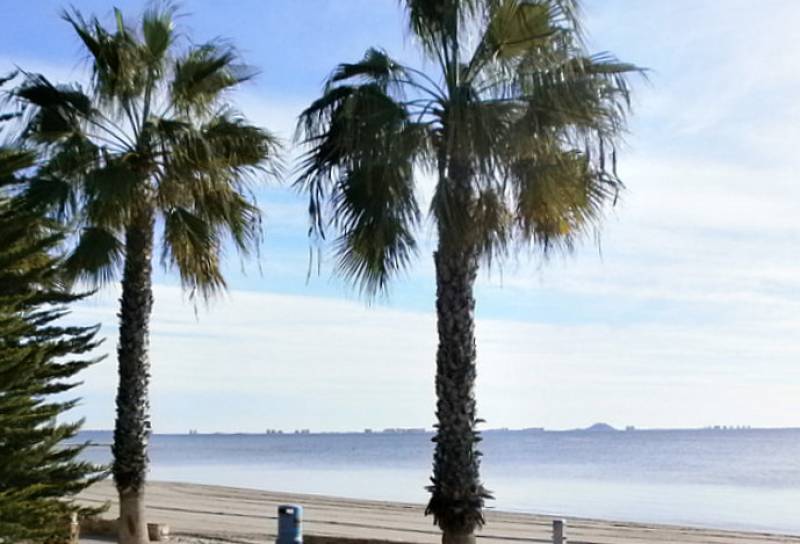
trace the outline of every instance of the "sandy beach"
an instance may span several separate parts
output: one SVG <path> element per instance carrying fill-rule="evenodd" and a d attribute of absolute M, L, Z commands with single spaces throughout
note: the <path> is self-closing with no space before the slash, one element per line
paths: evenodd
<path fill-rule="evenodd" d="M 304 506 L 304 534 L 310 535 L 431 544 L 440 542 L 440 535 L 429 518 L 423 517 L 423 506 L 417 504 L 356 500 L 333 497 L 279 493 L 247 489 L 179 483 L 150 482 L 147 491 L 148 521 L 170 525 L 171 533 L 180 541 L 210 539 L 227 542 L 262 543 L 274 541 L 276 529 L 276 508 L 280 503 L 296 503 Z M 743 544 L 800 543 L 800 536 L 713 530 L 682 527 L 567 518 L 569 542 L 580 544 L 719 543 Z M 551 518 L 544 516 L 488 511 L 486 527 L 478 535 L 481 543 L 550 542 Z M 105 480 L 80 495 L 81 501 L 94 505 L 108 501 L 113 503 L 105 517 L 116 517 L 115 492 L 112 483 Z"/>

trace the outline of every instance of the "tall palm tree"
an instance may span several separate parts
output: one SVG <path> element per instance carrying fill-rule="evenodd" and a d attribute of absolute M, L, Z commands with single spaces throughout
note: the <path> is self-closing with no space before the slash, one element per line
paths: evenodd
<path fill-rule="evenodd" d="M 359 62 L 338 65 L 327 81 L 322 96 L 301 113 L 297 136 L 307 147 L 296 184 L 310 196 L 311 236 L 324 237 L 327 228 L 335 231 L 339 271 L 370 295 L 383 290 L 394 274 L 408 265 L 416 249 L 417 226 L 420 220 L 417 173 L 428 170 L 437 176 L 430 212 L 438 234 L 438 246 L 434 254 L 437 288 L 438 349 L 436 359 L 437 427 L 428 511 L 443 531 L 444 543 L 473 543 L 475 529 L 483 525 L 483 504 L 490 496 L 480 480 L 476 404 L 474 394 L 476 371 L 473 287 L 480 264 L 502 257 L 517 248 L 569 248 L 582 233 L 596 225 L 607 202 L 615 199 L 621 185 L 616 173 L 616 145 L 624 127 L 629 104 L 628 74 L 640 71 L 635 66 L 617 61 L 612 55 L 588 55 L 582 42 L 578 8 L 574 0 L 404 0 L 410 28 L 428 62 L 425 70 L 403 65 L 378 49 L 370 49 Z"/>
<path fill-rule="evenodd" d="M 66 264 L 79 279 L 104 282 L 121 275 L 118 357 L 119 375 L 113 448 L 113 474 L 120 498 L 120 543 L 147 542 L 143 503 L 150 425 L 148 412 L 149 350 L 148 329 L 153 299 L 151 280 L 157 229 L 161 234 L 161 264 L 178 270 L 184 288 L 208 297 L 226 286 L 219 263 L 226 243 L 246 254 L 257 246 L 261 235 L 260 214 L 248 186 L 258 173 L 275 173 L 279 144 L 269 132 L 252 125 L 226 101 L 230 92 L 252 76 L 232 47 L 222 42 L 187 44 L 175 30 L 173 8 L 146 10 L 136 27 L 129 25 L 117 9 L 113 28 L 107 28 L 95 17 L 87 19 L 76 11 L 63 14 L 87 50 L 93 76 L 89 87 L 55 85 L 40 75 L 29 74 L 13 95 L 27 106 L 27 124 L 22 136 L 39 147 L 49 159 L 27 191 L 27 199 L 36 206 L 45 206 L 77 229 L 76 241 Z"/>

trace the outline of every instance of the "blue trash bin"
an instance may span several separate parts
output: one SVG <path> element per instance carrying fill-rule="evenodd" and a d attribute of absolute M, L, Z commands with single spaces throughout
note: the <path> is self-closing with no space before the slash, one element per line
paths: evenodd
<path fill-rule="evenodd" d="M 278 508 L 278 535 L 276 540 L 276 544 L 302 544 L 302 506 L 289 504 L 290 505 L 280 505 Z"/>

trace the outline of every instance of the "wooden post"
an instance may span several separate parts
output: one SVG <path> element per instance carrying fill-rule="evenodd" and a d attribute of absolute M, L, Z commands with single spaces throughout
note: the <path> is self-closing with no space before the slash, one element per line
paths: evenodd
<path fill-rule="evenodd" d="M 565 520 L 561 519 L 557 519 L 552 522 L 553 529 L 552 540 L 552 544 L 567 544 L 567 538 L 565 533 L 566 525 Z"/>
<path fill-rule="evenodd" d="M 78 544 L 80 536 L 80 527 L 77 513 L 72 512 L 70 516 L 70 525 L 69 544 Z"/>

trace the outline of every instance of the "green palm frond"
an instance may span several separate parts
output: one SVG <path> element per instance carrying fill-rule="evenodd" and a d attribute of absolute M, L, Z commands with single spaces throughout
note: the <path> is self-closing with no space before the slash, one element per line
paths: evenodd
<path fill-rule="evenodd" d="M 90 55 L 89 61 L 93 72 L 94 90 L 98 97 L 110 104 L 118 104 L 125 108 L 138 96 L 145 92 L 148 84 L 150 66 L 143 46 L 139 43 L 135 34 L 124 22 L 121 12 L 115 8 L 115 18 L 116 26 L 113 31 L 108 31 L 96 17 L 86 19 L 76 10 L 66 11 L 61 15 L 73 28 Z"/>
<path fill-rule="evenodd" d="M 124 244 L 112 231 L 99 227 L 85 227 L 79 234 L 78 240 L 74 247 L 65 260 L 64 266 L 71 279 L 83 280 L 96 285 L 103 285 L 112 282 L 119 272 L 124 254 Z"/>
<path fill-rule="evenodd" d="M 624 127 L 626 114 L 630 104 L 630 91 L 625 76 L 640 71 L 635 66 L 618 62 L 613 57 L 597 56 L 572 58 L 562 63 L 544 70 L 520 73 L 519 85 L 522 89 L 521 98 L 527 102 L 529 122 L 542 129 L 565 127 L 578 128 L 608 135 L 619 133 Z"/>
<path fill-rule="evenodd" d="M 173 19 L 176 11 L 174 6 L 167 5 L 164 9 L 149 8 L 143 15 L 141 27 L 143 40 L 145 46 L 146 56 L 145 61 L 158 78 L 163 68 L 166 55 L 175 40 Z"/>
<path fill-rule="evenodd" d="M 169 123 L 160 125 L 156 133 L 170 151 L 169 155 L 164 157 L 156 195 L 160 207 L 167 209 L 175 206 L 191 208 L 210 224 L 228 232 L 236 246 L 244 255 L 261 242 L 261 214 L 248 188 L 248 179 L 261 169 L 272 175 L 278 175 L 281 170 L 281 162 L 263 160 L 279 153 L 281 146 L 277 139 L 264 129 L 247 124 L 242 117 L 226 110 L 199 127 Z"/>
<path fill-rule="evenodd" d="M 393 91 L 400 90 L 399 80 L 408 80 L 409 77 L 404 66 L 396 62 L 387 55 L 385 51 L 370 48 L 365 54 L 362 60 L 356 63 L 346 63 L 340 64 L 329 78 L 327 87 L 331 88 L 334 84 L 348 80 L 356 80 L 352 83 L 366 82 L 378 84 L 384 92 L 388 91 L 390 85 L 395 85 Z"/>
<path fill-rule="evenodd" d="M 52 109 L 62 111 L 74 117 L 81 115 L 86 116 L 91 115 L 91 98 L 78 87 L 53 84 L 42 75 L 30 74 L 22 84 L 13 92 L 17 97 L 34 106 L 47 110 Z"/>
<path fill-rule="evenodd" d="M 388 282 L 397 272 L 406 268 L 414 255 L 416 247 L 414 228 L 419 220 L 419 211 L 413 191 L 413 165 L 410 160 L 391 162 L 378 159 L 365 161 L 357 165 L 339 180 L 332 196 L 332 212 L 337 227 L 342 233 L 336 243 L 339 269 L 344 276 L 353 279 L 367 294 L 373 294 L 386 290 Z"/>
<path fill-rule="evenodd" d="M 73 186 L 68 182 L 62 179 L 45 175 L 33 176 L 28 180 L 21 200 L 27 206 L 33 209 L 42 209 L 47 210 L 59 221 L 67 223 L 79 212 L 78 205 L 78 197 Z"/>
<path fill-rule="evenodd" d="M 98 227 L 115 230 L 123 230 L 130 222 L 138 204 L 137 198 L 139 194 L 139 180 L 133 165 L 128 161 L 116 159 L 108 161 L 104 164 L 89 171 L 83 181 L 84 212 L 88 224 Z"/>
<path fill-rule="evenodd" d="M 413 120 L 406 103 L 391 94 L 401 83 L 398 78 L 409 77 L 404 68 L 376 50 L 369 50 L 360 63 L 340 65 L 328 81 L 325 94 L 302 113 L 298 126 L 298 135 L 311 145 L 304 157 L 296 187 L 309 195 L 310 232 L 324 239 L 326 227 L 331 226 L 340 233 L 336 243 L 339 272 L 359 285 L 364 292 L 373 295 L 385 289 L 390 278 L 408 265 L 415 252 L 414 230 L 419 221 L 419 212 L 413 180 L 415 165 L 429 148 L 430 135 L 427 127 Z"/>
<path fill-rule="evenodd" d="M 283 169 L 280 160 L 265 160 L 265 157 L 275 157 L 279 156 L 282 146 L 279 140 L 270 132 L 262 128 L 248 123 L 243 116 L 231 110 L 223 110 L 209 120 L 200 127 L 200 132 L 209 152 L 208 157 L 213 162 L 225 168 L 235 171 L 248 168 L 265 168 L 273 175 L 279 175 Z"/>
<path fill-rule="evenodd" d="M 509 209 L 509 202 L 503 193 L 492 188 L 488 188 L 479 191 L 470 212 L 473 244 L 477 253 L 484 256 L 490 266 L 494 259 L 504 257 L 508 251 L 509 245 L 513 240 L 515 232 L 514 225 L 514 212 Z"/>
<path fill-rule="evenodd" d="M 20 86 L 13 91 L 12 95 L 15 99 L 28 106 L 29 121 L 23 136 L 28 137 L 44 144 L 52 144 L 69 137 L 81 133 L 83 119 L 92 118 L 92 109 L 91 100 L 79 86 L 56 85 L 52 83 L 43 76 L 36 74 L 28 74 Z"/>
<path fill-rule="evenodd" d="M 215 43 L 208 43 L 191 49 L 186 55 L 175 60 L 174 77 L 170 86 L 170 102 L 177 110 L 187 113 L 204 114 L 215 105 L 223 93 L 252 78 L 255 74 L 250 68 L 238 62 L 238 56 L 231 47 Z"/>
<path fill-rule="evenodd" d="M 404 0 L 410 28 L 428 54 L 440 61 L 441 66 L 447 66 L 448 56 L 445 47 L 459 40 L 458 29 L 464 22 L 481 14 L 491 0 Z"/>
<path fill-rule="evenodd" d="M 542 2 L 521 2 L 517 0 L 503 0 L 495 3 L 491 10 L 485 32 L 473 57 L 473 63 L 496 61 L 507 61 L 518 57 L 538 47 L 546 46 L 547 42 L 558 30 L 555 26 L 551 11 L 551 7 Z"/>
<path fill-rule="evenodd" d="M 386 139 L 382 132 L 393 131 L 408 118 L 405 109 L 376 85 L 368 84 L 358 87 L 344 86 L 331 89 L 302 113 L 298 125 L 298 134 L 312 145 L 304 157 L 297 186 L 310 195 L 309 209 L 312 214 L 312 227 L 314 232 L 324 237 L 323 202 L 332 189 L 334 177 L 340 169 L 347 169 L 349 160 L 361 158 L 371 152 L 380 153 L 379 149 L 373 146 L 377 138 Z"/>
<path fill-rule="evenodd" d="M 198 200 L 196 206 L 200 211 L 205 220 L 218 226 L 221 230 L 227 230 L 238 250 L 244 255 L 249 255 L 254 248 L 258 249 L 262 235 L 262 220 L 260 208 L 241 194 L 234 191 L 222 191 L 215 193 L 205 193 L 205 199 Z"/>
<path fill-rule="evenodd" d="M 208 298 L 226 286 L 221 272 L 219 256 L 220 250 L 220 242 L 218 230 L 202 217 L 185 208 L 176 207 L 165 214 L 164 237 L 162 248 L 162 263 L 167 267 L 174 266 L 178 270 L 183 286 L 193 293 L 199 289 L 203 298 Z"/>
<path fill-rule="evenodd" d="M 207 122 L 199 125 L 192 125 L 157 119 L 145 128 L 162 149 L 157 155 L 157 160 L 163 171 L 162 175 L 164 179 L 183 176 L 191 177 L 198 172 L 204 172 L 210 175 L 226 175 L 234 182 L 244 181 L 246 172 L 265 170 L 276 176 L 281 170 L 280 161 L 265 159 L 277 155 L 281 149 L 281 144 L 272 134 L 261 128 L 248 124 L 242 117 L 223 112 L 214 117 Z"/>

